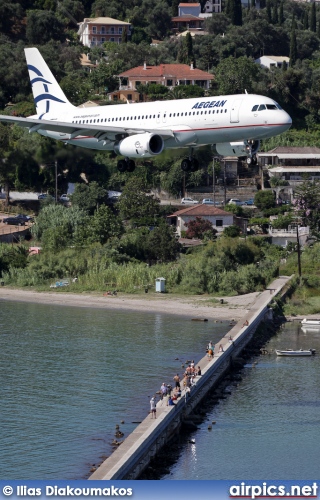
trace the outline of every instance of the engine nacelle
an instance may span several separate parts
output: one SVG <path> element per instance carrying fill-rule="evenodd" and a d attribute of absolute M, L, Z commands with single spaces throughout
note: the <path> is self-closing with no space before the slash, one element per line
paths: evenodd
<path fill-rule="evenodd" d="M 125 156 L 131 158 L 150 157 L 158 155 L 162 152 L 164 147 L 164 143 L 163 139 L 160 135 L 156 134 L 148 133 L 143 134 L 138 134 L 129 136 L 121 140 L 114 145 L 114 150 L 116 154 Z"/>
<path fill-rule="evenodd" d="M 224 143 L 219 143 L 215 145 L 217 153 L 223 156 L 235 156 L 239 157 L 244 156 L 251 156 L 257 153 L 259 149 L 260 145 L 260 140 L 249 140 L 247 141 L 238 142 Z"/>

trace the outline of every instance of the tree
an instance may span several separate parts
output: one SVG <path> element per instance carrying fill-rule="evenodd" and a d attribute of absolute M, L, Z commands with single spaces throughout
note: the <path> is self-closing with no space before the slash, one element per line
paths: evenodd
<path fill-rule="evenodd" d="M 150 191 L 143 180 L 137 177 L 131 177 L 127 182 L 122 192 L 118 205 L 121 217 L 126 220 L 130 220 L 134 223 L 139 223 L 140 220 L 145 218 L 149 220 L 155 217 L 159 210 L 159 200 L 149 193 Z"/>
<path fill-rule="evenodd" d="M 150 36 L 162 40 L 170 32 L 171 24 L 171 16 L 168 10 L 168 5 L 165 1 L 161 0 L 154 4 L 153 3 L 153 8 L 149 10 L 146 14 L 147 26 L 147 30 Z"/>
<path fill-rule="evenodd" d="M 264 210 L 275 207 L 275 197 L 273 191 L 259 190 L 255 195 L 254 199 L 254 203 L 260 210 Z"/>
<path fill-rule="evenodd" d="M 271 4 L 271 0 L 267 0 L 266 5 L 266 10 L 268 23 L 272 24 L 272 19 Z"/>
<path fill-rule="evenodd" d="M 77 206 L 83 210 L 88 214 L 93 214 L 95 210 L 100 206 L 98 205 L 105 203 L 107 199 L 107 191 L 99 185 L 94 181 L 88 184 L 76 184 L 74 192 L 72 195 L 72 202 L 73 206 Z"/>
<path fill-rule="evenodd" d="M 285 18 L 284 17 L 283 5 L 283 1 L 281 1 L 279 11 L 279 25 L 281 26 L 284 22 Z"/>
<path fill-rule="evenodd" d="M 273 7 L 272 20 L 272 24 L 275 25 L 279 23 L 278 8 L 277 4 L 275 3 Z"/>
<path fill-rule="evenodd" d="M 231 15 L 231 21 L 233 25 L 238 26 L 242 26 L 242 5 L 241 0 L 234 0 L 234 10 L 232 14 Z"/>
<path fill-rule="evenodd" d="M 295 197 L 292 202 L 296 214 L 304 226 L 309 226 L 312 235 L 319 239 L 320 237 L 320 181 L 304 181 L 295 191 Z"/>
<path fill-rule="evenodd" d="M 186 234 L 187 238 L 195 238 L 202 239 L 206 236 L 211 236 L 211 240 L 217 234 L 217 230 L 212 227 L 212 222 L 206 219 L 200 217 L 196 217 L 196 218 L 185 223 L 185 225 L 187 228 Z"/>
<path fill-rule="evenodd" d="M 10 141 L 10 127 L 6 125 L 0 124 L 0 182 L 4 185 L 6 196 L 5 206 L 9 206 L 9 197 L 10 189 L 13 187 L 15 178 L 15 168 L 13 164 L 8 164 L 7 159 Z"/>
<path fill-rule="evenodd" d="M 162 222 L 159 227 L 152 230 L 149 234 L 147 245 L 147 251 L 149 260 L 155 260 L 163 262 L 168 262 L 176 260 L 178 256 L 181 249 L 181 245 L 180 244 L 175 237 L 173 230 L 166 222 Z"/>
<path fill-rule="evenodd" d="M 236 59 L 233 57 L 229 57 L 219 63 L 215 77 L 215 81 L 218 85 L 218 90 L 220 94 L 224 95 L 242 93 L 246 91 L 250 93 L 253 88 L 253 83 L 259 72 L 259 67 L 250 58 L 244 57 L 240 57 Z"/>
<path fill-rule="evenodd" d="M 235 225 L 231 225 L 231 226 L 226 227 L 223 232 L 223 235 L 227 237 L 235 238 L 240 236 L 241 232 L 241 230 L 239 226 Z"/>
<path fill-rule="evenodd" d="M 34 225 L 32 226 L 31 231 L 34 237 L 39 240 L 45 248 L 55 251 L 65 247 L 73 242 L 73 239 L 80 226 L 86 226 L 88 223 L 88 218 L 85 212 L 77 207 L 67 208 L 58 204 L 51 204 L 43 207 L 38 216 Z"/>
<path fill-rule="evenodd" d="M 297 46 L 296 31 L 295 27 L 296 25 L 294 17 L 292 23 L 292 28 L 290 38 L 290 52 L 289 56 L 290 60 L 290 65 L 292 68 L 295 64 L 297 59 Z"/>
<path fill-rule="evenodd" d="M 308 9 L 306 8 L 304 12 L 303 23 L 303 28 L 304 30 L 308 30 L 309 28 L 309 22 Z"/>
<path fill-rule="evenodd" d="M 106 243 L 109 238 L 115 237 L 119 237 L 124 233 L 124 228 L 121 219 L 113 213 L 109 207 L 102 205 L 97 209 L 93 215 L 90 220 L 90 227 L 88 233 L 88 242 L 98 242 L 102 244 Z"/>
<path fill-rule="evenodd" d="M 65 41 L 66 37 L 63 24 L 60 22 L 53 12 L 48 11 L 34 10 L 30 10 L 27 15 L 27 22 L 26 33 L 27 39 L 29 44 L 44 44 L 50 40 Z"/>

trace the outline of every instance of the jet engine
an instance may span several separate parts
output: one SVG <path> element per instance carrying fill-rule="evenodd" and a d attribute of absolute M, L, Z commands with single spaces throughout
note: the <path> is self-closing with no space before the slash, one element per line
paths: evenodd
<path fill-rule="evenodd" d="M 161 136 L 157 134 L 146 133 L 144 134 L 138 134 L 129 136 L 123 139 L 116 143 L 114 147 L 114 151 L 119 155 L 125 156 L 130 158 L 151 157 L 160 154 L 163 150 L 164 146 L 164 142 Z"/>
<path fill-rule="evenodd" d="M 215 145 L 217 153 L 223 156 L 237 156 L 239 157 L 243 156 L 247 156 L 251 158 L 258 152 L 260 145 L 260 140 L 248 140 L 246 141 L 239 142 L 223 143 L 219 143 Z"/>

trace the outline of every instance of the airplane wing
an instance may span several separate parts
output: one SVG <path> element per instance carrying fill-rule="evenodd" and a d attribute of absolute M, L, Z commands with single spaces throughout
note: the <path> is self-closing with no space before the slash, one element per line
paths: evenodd
<path fill-rule="evenodd" d="M 12 116 L 0 115 L 0 122 L 4 122 L 18 125 L 22 127 L 29 128 L 29 132 L 36 132 L 41 130 L 47 130 L 60 133 L 66 140 L 70 140 L 80 136 L 90 135 L 102 140 L 106 138 L 110 140 L 115 140 L 117 135 L 131 135 L 147 133 L 153 133 L 161 135 L 165 139 L 175 136 L 174 131 L 167 129 L 154 129 L 150 128 L 142 129 L 138 129 L 130 127 L 112 127 L 101 124 L 100 125 L 84 124 L 79 124 L 68 122 L 64 122 L 45 120 L 34 118 L 27 118 Z"/>

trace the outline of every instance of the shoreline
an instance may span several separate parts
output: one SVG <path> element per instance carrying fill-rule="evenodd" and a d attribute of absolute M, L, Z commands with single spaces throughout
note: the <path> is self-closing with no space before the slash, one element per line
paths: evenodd
<path fill-rule="evenodd" d="M 0 301 L 14 301 L 50 305 L 95 308 L 110 310 L 116 310 L 159 313 L 179 315 L 197 319 L 233 320 L 237 321 L 245 316 L 256 299 L 260 292 L 240 296 L 230 297 L 223 297 L 224 304 L 220 304 L 216 302 L 212 302 L 213 297 L 207 296 L 170 296 L 170 294 L 149 293 L 144 296 L 125 294 L 120 293 L 116 296 L 105 296 L 101 293 L 97 293 L 49 292 L 39 292 L 35 291 L 1 287 L 0 290 Z"/>

